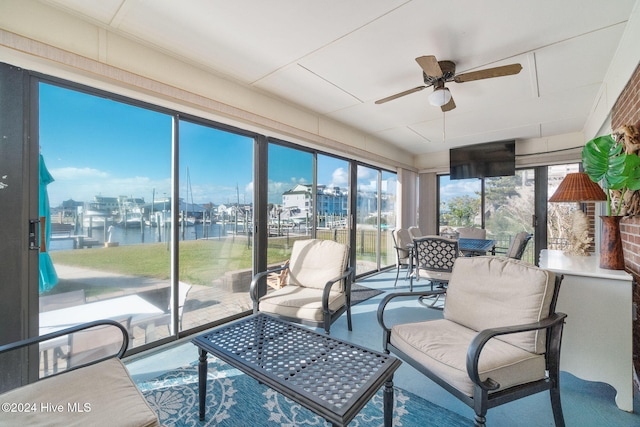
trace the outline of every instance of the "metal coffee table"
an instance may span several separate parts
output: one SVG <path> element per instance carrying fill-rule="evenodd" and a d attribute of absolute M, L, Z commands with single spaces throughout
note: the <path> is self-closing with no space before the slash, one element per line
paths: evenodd
<path fill-rule="evenodd" d="M 211 353 L 225 362 L 319 415 L 336 426 L 346 426 L 359 412 L 380 388 L 384 384 L 384 427 L 391 427 L 393 414 L 393 374 L 402 363 L 395 357 L 367 349 L 264 314 L 259 313 L 215 329 L 193 339 L 192 343 L 199 347 L 199 419 L 204 421 L 207 377 L 207 353 Z"/>

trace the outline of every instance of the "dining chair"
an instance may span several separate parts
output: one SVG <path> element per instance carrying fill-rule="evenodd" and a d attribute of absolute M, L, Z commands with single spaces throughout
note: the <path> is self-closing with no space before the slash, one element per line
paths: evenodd
<path fill-rule="evenodd" d="M 522 259 L 523 254 L 529 241 L 534 235 L 525 231 L 521 232 L 517 233 L 511 242 L 508 248 L 500 247 L 495 247 L 495 253 L 498 255 L 503 255 L 509 258 L 518 259 L 518 260 Z"/>
<path fill-rule="evenodd" d="M 408 228 L 408 232 L 412 240 L 413 239 L 417 239 L 422 237 L 425 235 L 418 226 L 411 226 Z"/>
<path fill-rule="evenodd" d="M 86 303 L 86 297 L 84 289 L 48 295 L 39 296 L 39 313 L 77 306 Z M 52 351 L 52 360 L 53 372 L 57 372 L 59 363 L 59 361 L 66 359 L 69 353 L 65 353 L 66 345 L 61 345 L 50 348 Z M 44 349 L 42 352 L 42 358 L 44 361 L 45 371 L 48 371 L 49 357 L 49 349 Z"/>
<path fill-rule="evenodd" d="M 147 343 L 149 338 L 148 335 L 150 325 L 154 327 L 165 326 L 168 328 L 169 334 L 171 333 L 171 311 L 173 307 L 173 295 L 171 295 L 167 306 L 164 313 L 153 319 L 145 319 L 139 322 L 135 322 L 131 326 L 139 327 L 144 330 L 145 343 Z M 192 287 L 190 284 L 180 281 L 178 283 L 178 310 L 177 314 L 178 318 L 179 329 L 182 330 L 184 309 L 188 295 Z M 133 331 L 130 332 L 131 338 L 133 341 Z M 171 290 L 167 288 L 170 294 L 171 294 Z"/>
<path fill-rule="evenodd" d="M 486 239 L 486 229 L 471 226 L 469 227 L 462 227 L 455 229 L 459 234 L 459 238 L 482 239 Z"/>
<path fill-rule="evenodd" d="M 400 228 L 393 231 L 392 235 L 394 243 L 394 247 L 396 250 L 396 266 L 397 272 L 393 287 L 396 287 L 401 267 L 402 268 L 406 268 L 406 278 L 410 274 L 411 258 L 413 251 L 410 247 L 412 240 L 407 229 Z"/>
<path fill-rule="evenodd" d="M 425 278 L 429 280 L 432 290 L 437 287 L 445 289 L 450 278 L 453 267 L 456 260 L 459 256 L 459 248 L 457 240 L 444 238 L 440 236 L 428 236 L 414 240 L 414 255 L 415 261 L 414 270 L 410 277 L 410 291 L 413 291 L 413 279 Z M 444 299 L 445 292 L 418 300 L 422 303 L 432 308 L 442 308 L 442 305 L 436 305 Z"/>

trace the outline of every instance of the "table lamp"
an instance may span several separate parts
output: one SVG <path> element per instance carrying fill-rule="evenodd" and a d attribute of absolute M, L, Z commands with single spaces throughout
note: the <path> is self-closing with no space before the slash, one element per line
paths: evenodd
<path fill-rule="evenodd" d="M 585 172 L 568 173 L 548 202 L 574 202 L 607 201 L 606 195 L 600 186 L 591 180 Z M 569 231 L 569 247 L 563 252 L 569 255 L 590 256 L 588 251 L 592 238 L 588 237 L 588 220 L 585 214 L 580 208 L 573 212 L 571 229 Z"/>

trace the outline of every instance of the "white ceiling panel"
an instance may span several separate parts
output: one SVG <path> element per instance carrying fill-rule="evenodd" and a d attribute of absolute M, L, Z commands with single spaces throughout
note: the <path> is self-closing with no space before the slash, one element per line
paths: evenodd
<path fill-rule="evenodd" d="M 457 106 L 444 117 L 447 144 L 479 143 L 497 139 L 528 138 L 581 131 L 589 115 L 636 0 L 619 0 L 604 3 L 600 0 L 490 0 L 478 1 L 462 0 L 436 1 L 418 0 L 326 0 L 322 1 L 276 0 L 268 1 L 248 0 L 41 0 L 42 2 L 77 15 L 127 37 L 281 99 L 363 131 L 416 155 L 442 150 L 443 112 L 427 103 L 431 87 L 377 106 L 375 100 L 424 84 L 422 71 L 414 58 L 434 54 L 438 59 L 455 61 L 457 74 L 514 63 L 524 66 L 520 74 L 461 83 L 447 82 Z"/>

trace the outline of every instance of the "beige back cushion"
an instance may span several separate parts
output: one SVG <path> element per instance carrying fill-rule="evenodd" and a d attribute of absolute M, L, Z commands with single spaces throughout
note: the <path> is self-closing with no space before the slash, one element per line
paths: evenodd
<path fill-rule="evenodd" d="M 475 227 L 461 227 L 456 230 L 459 234 L 459 238 L 485 239 L 486 239 L 486 229 Z"/>
<path fill-rule="evenodd" d="M 295 241 L 292 250 L 289 267 L 288 284 L 313 288 L 323 289 L 327 282 L 343 274 L 347 267 L 348 257 L 348 246 L 343 244 L 328 240 L 307 239 L 309 240 L 303 240 Z M 343 291 L 343 282 L 332 289 L 338 291 Z"/>
<path fill-rule="evenodd" d="M 477 331 L 490 328 L 531 323 L 548 317 L 555 284 L 555 275 L 551 272 L 544 270 L 522 261 L 501 257 L 484 256 L 480 257 L 463 257 L 456 260 L 449 283 L 444 313 L 445 318 Z M 534 331 L 515 334 L 504 335 L 498 338 L 528 351 L 540 354 L 545 352 L 545 332 Z"/>

